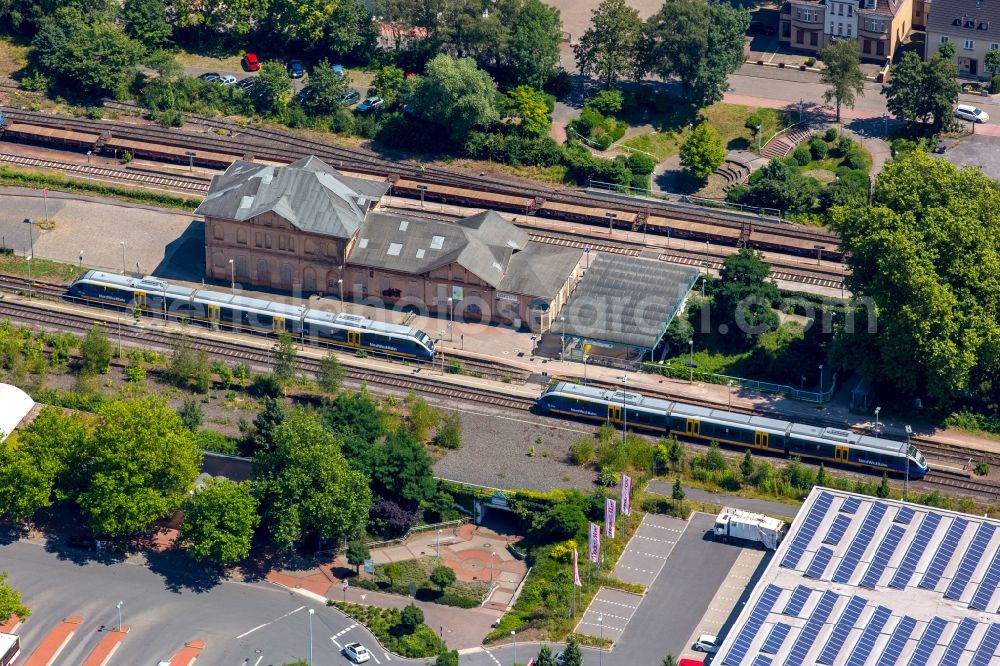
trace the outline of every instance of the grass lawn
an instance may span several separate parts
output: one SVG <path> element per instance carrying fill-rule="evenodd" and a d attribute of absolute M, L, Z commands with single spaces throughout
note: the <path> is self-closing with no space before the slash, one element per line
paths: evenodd
<path fill-rule="evenodd" d="M 744 126 L 747 117 L 758 109 L 746 106 L 719 102 L 702 110 L 699 114 L 718 131 L 727 150 L 752 149 L 754 136 Z M 687 125 L 668 118 L 661 130 L 637 136 L 624 142 L 623 145 L 652 154 L 659 163 L 679 153 L 680 147 L 688 135 Z M 764 121 L 761 134 L 765 138 L 777 131 L 780 126 L 780 116 L 778 111 L 764 108 L 763 113 Z"/>
<path fill-rule="evenodd" d="M 10 37 L 0 37 L 0 76 L 9 76 L 13 73 L 25 67 L 27 64 L 30 47 L 28 44 L 15 43 Z"/>
<path fill-rule="evenodd" d="M 36 258 L 31 261 L 31 273 L 32 279 L 59 280 L 71 281 L 82 275 L 85 270 L 76 265 Z M 28 262 L 23 256 L 1 255 L 0 260 L 0 272 L 28 276 Z"/>
<path fill-rule="evenodd" d="M 236 54 L 224 57 L 214 57 L 197 54 L 181 50 L 175 53 L 175 57 L 178 63 L 184 67 L 194 67 L 203 68 L 207 70 L 221 70 L 225 72 L 239 72 L 243 71 L 241 63 L 242 54 Z"/>
<path fill-rule="evenodd" d="M 803 171 L 803 175 L 812 177 L 824 184 L 827 185 L 835 181 L 837 177 L 835 172 L 828 169 L 820 168 L 810 168 Z"/>

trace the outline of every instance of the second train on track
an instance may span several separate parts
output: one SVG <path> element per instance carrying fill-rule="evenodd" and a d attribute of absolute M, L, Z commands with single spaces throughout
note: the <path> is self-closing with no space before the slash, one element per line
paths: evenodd
<path fill-rule="evenodd" d="M 756 450 L 875 470 L 909 475 L 909 479 L 920 479 L 926 474 L 928 467 L 925 457 L 913 446 L 903 442 L 861 435 L 844 429 L 818 427 L 766 417 L 736 413 L 659 399 L 632 392 L 614 391 L 566 382 L 557 382 L 549 387 L 538 400 L 537 407 L 541 412 L 559 414 L 578 419 L 624 424 L 634 429 L 750 448 Z"/>

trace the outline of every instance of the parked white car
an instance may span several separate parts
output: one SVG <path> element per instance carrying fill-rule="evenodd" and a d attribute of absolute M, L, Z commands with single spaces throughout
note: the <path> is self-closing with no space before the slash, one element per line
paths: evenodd
<path fill-rule="evenodd" d="M 976 123 L 985 123 L 989 121 L 989 116 L 986 112 L 975 106 L 966 104 L 959 104 L 956 108 L 954 113 L 955 117 L 968 121 Z"/>
<path fill-rule="evenodd" d="M 700 651 L 709 654 L 715 654 L 718 650 L 718 637 L 714 635 L 704 634 L 699 636 L 699 637 L 692 647 L 696 651 Z"/>
<path fill-rule="evenodd" d="M 229 74 L 220 75 L 219 82 L 226 85 L 234 85 L 237 81 L 237 77 L 233 75 Z"/>
<path fill-rule="evenodd" d="M 360 643 L 351 643 L 344 646 L 343 650 L 342 650 L 345 656 L 356 664 L 360 664 L 369 661 L 370 657 L 370 654 L 366 648 Z"/>

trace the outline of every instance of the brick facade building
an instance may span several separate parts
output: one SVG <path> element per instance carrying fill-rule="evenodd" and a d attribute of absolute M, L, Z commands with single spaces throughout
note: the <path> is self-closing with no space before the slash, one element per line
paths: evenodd
<path fill-rule="evenodd" d="M 271 166 L 239 161 L 214 179 L 208 194 L 196 212 L 205 217 L 206 271 L 210 279 L 304 294 L 321 293 L 355 301 L 455 316 L 456 320 L 470 319 L 526 326 L 536 331 L 546 331 L 582 274 L 583 251 L 530 241 L 524 231 L 490 211 L 452 222 L 388 214 L 378 209 L 388 183 L 344 176 L 313 156 L 286 166 Z"/>

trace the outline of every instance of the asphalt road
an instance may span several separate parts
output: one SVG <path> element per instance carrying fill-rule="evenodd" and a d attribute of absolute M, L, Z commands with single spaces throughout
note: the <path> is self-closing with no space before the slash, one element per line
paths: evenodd
<path fill-rule="evenodd" d="M 154 560 L 149 568 L 128 563 L 107 564 L 88 560 L 81 551 L 64 551 L 75 561 L 34 542 L 18 542 L 0 546 L 0 567 L 10 573 L 9 582 L 23 593 L 24 601 L 35 613 L 18 630 L 28 653 L 65 618 L 77 615 L 84 620 L 54 664 L 81 664 L 104 635 L 103 629 L 117 626 L 117 601 L 123 601 L 123 623 L 132 628 L 111 660 L 111 664 L 154 664 L 171 658 L 187 641 L 202 640 L 206 645 L 197 663 L 225 666 L 269 666 L 309 658 L 309 608 L 314 608 L 313 645 L 315 666 L 348 666 L 331 638 L 355 623 L 317 602 L 266 583 L 221 582 L 217 585 L 174 567 L 169 560 Z M 341 645 L 356 639 L 369 647 L 382 665 L 387 661 L 368 631 L 356 625 L 336 639 Z"/>
<path fill-rule="evenodd" d="M 679 655 L 687 646 L 687 642 L 734 564 L 740 551 L 739 547 L 714 542 L 707 534 L 714 524 L 714 515 L 695 513 L 656 580 L 649 588 L 642 602 L 630 619 L 612 655 L 612 664 L 659 664 L 666 654 Z"/>

